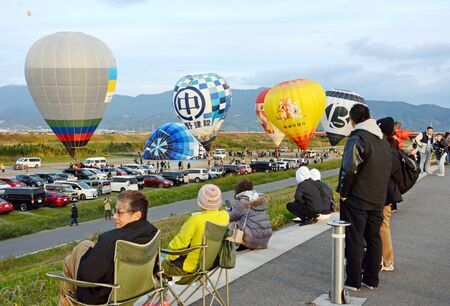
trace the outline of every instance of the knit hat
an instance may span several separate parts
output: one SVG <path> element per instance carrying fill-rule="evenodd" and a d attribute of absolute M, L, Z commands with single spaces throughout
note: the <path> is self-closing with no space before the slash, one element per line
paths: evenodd
<path fill-rule="evenodd" d="M 297 183 L 300 183 L 307 179 L 311 178 L 310 172 L 309 169 L 305 166 L 301 166 L 296 172 L 296 179 Z"/>
<path fill-rule="evenodd" d="M 314 168 L 310 170 L 311 179 L 315 181 L 320 181 L 321 179 L 321 174 L 319 170 Z"/>
<path fill-rule="evenodd" d="M 380 128 L 383 133 L 384 134 L 388 136 L 393 136 L 394 134 L 394 119 L 391 117 L 386 117 L 378 120 L 377 119 L 377 124 Z"/>
<path fill-rule="evenodd" d="M 221 190 L 216 186 L 212 184 L 206 184 L 200 188 L 197 199 L 199 207 L 205 210 L 217 210 L 222 206 Z"/>

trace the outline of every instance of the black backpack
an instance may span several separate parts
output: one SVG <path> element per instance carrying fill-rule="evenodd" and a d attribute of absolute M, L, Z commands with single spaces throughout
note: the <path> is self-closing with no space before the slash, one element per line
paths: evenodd
<path fill-rule="evenodd" d="M 399 155 L 401 167 L 401 172 L 396 183 L 402 195 L 412 188 L 418 179 L 420 172 L 421 172 L 418 166 L 414 160 L 407 156 L 405 152 L 399 150 Z"/>

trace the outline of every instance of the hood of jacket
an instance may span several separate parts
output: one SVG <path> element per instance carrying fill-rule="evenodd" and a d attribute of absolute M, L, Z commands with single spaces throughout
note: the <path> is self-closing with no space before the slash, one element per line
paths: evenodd
<path fill-rule="evenodd" d="M 269 198 L 268 196 L 264 194 L 260 194 L 256 191 L 255 190 L 252 190 L 248 191 L 244 191 L 236 195 L 235 198 L 241 202 L 243 206 L 249 208 L 249 207 L 257 210 L 259 209 L 263 210 L 267 208 L 268 200 L 269 202 Z"/>
<path fill-rule="evenodd" d="M 380 139 L 383 139 L 383 134 L 381 130 L 377 124 L 375 119 L 369 119 L 367 120 L 355 125 L 354 130 L 364 130 L 376 136 Z"/>
<path fill-rule="evenodd" d="M 298 184 L 299 184 L 305 180 L 311 178 L 310 170 L 305 166 L 301 166 L 296 172 L 296 180 Z"/>

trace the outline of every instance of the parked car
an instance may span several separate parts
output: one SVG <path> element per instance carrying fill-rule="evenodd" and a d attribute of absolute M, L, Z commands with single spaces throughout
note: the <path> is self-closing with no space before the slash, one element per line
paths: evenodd
<path fill-rule="evenodd" d="M 126 167 L 122 166 L 117 168 L 125 172 L 126 174 L 124 175 L 135 175 L 133 176 L 139 175 L 139 172 L 133 169 Z"/>
<path fill-rule="evenodd" d="M 227 155 L 227 151 L 224 149 L 217 148 L 212 154 L 213 159 L 217 160 L 224 159 L 225 159 Z"/>
<path fill-rule="evenodd" d="M 35 174 L 41 178 L 41 179 L 45 180 L 49 183 L 53 183 L 54 181 L 59 180 L 61 179 L 59 175 L 54 174 L 50 173 L 37 173 Z"/>
<path fill-rule="evenodd" d="M 116 176 L 111 178 L 111 190 L 115 192 L 121 192 L 127 190 L 138 190 L 138 181 L 136 177 L 134 176 Z"/>
<path fill-rule="evenodd" d="M 50 184 L 46 184 L 43 188 L 47 191 L 55 191 L 63 193 L 68 197 L 70 198 L 72 202 L 77 202 L 78 200 L 78 194 L 73 188 L 71 185 L 63 184 L 52 183 Z"/>
<path fill-rule="evenodd" d="M 170 180 L 175 184 L 173 185 L 177 185 L 189 183 L 189 176 L 187 172 L 188 171 L 163 171 L 163 172 L 159 174 L 166 179 Z"/>
<path fill-rule="evenodd" d="M 333 146 L 329 148 L 329 152 L 334 153 L 338 152 L 337 151 L 337 148 Z"/>
<path fill-rule="evenodd" d="M 189 178 L 189 181 L 194 181 L 198 183 L 198 182 L 205 181 L 209 179 L 208 173 L 208 169 L 192 168 L 187 170 Z"/>
<path fill-rule="evenodd" d="M 276 169 L 279 170 L 287 170 L 291 167 L 289 167 L 289 163 L 285 161 L 276 161 L 275 164 Z"/>
<path fill-rule="evenodd" d="M 63 193 L 55 191 L 45 191 L 46 199 L 46 205 L 50 207 L 61 207 L 71 203 L 72 202 L 70 198 L 68 197 Z"/>
<path fill-rule="evenodd" d="M 14 208 L 24 211 L 34 208 L 38 208 L 45 205 L 45 193 L 44 189 L 40 188 L 24 187 L 13 187 L 0 190 L 0 197 L 13 204 Z"/>
<path fill-rule="evenodd" d="M 251 163 L 250 166 L 254 172 L 266 172 L 273 171 L 275 167 L 275 164 L 271 162 L 267 161 L 255 161 Z"/>
<path fill-rule="evenodd" d="M 13 204 L 4 199 L 0 198 L 0 214 L 4 214 L 8 213 L 13 210 L 14 210 L 14 208 Z"/>
<path fill-rule="evenodd" d="M 107 167 L 107 162 L 105 158 L 106 157 L 90 157 L 92 158 L 87 158 L 83 163 L 85 167 L 98 168 L 102 168 Z"/>
<path fill-rule="evenodd" d="M 112 192 L 111 188 L 111 184 L 110 180 L 98 180 L 94 179 L 96 180 L 82 180 L 78 182 L 83 182 L 90 186 L 92 188 L 96 189 L 98 193 L 98 195 L 109 194 Z"/>
<path fill-rule="evenodd" d="M 77 177 L 78 180 L 88 180 L 95 179 L 95 175 L 91 172 L 86 169 L 82 168 L 80 169 L 71 168 L 63 170 L 63 173 L 70 174 L 71 174 L 76 177 Z"/>
<path fill-rule="evenodd" d="M 237 171 L 236 171 L 239 167 L 239 165 L 224 165 L 223 167 L 225 171 L 224 175 L 231 174 L 237 174 Z"/>
<path fill-rule="evenodd" d="M 123 171 L 116 168 L 101 168 L 99 170 L 107 175 L 107 178 L 109 178 L 113 176 L 117 176 L 124 175 L 127 173 Z"/>
<path fill-rule="evenodd" d="M 225 169 L 222 167 L 212 167 L 208 168 L 208 174 L 212 175 L 213 174 L 219 176 L 219 177 L 225 174 Z"/>
<path fill-rule="evenodd" d="M 30 168 L 36 168 L 41 167 L 41 159 L 38 157 L 23 157 L 25 158 L 20 158 L 17 160 L 16 161 L 13 168 L 17 170 L 25 169 Z"/>
<path fill-rule="evenodd" d="M 298 165 L 301 166 L 305 166 L 309 165 L 309 160 L 306 158 L 299 158 L 298 161 Z"/>
<path fill-rule="evenodd" d="M 98 194 L 97 189 L 93 188 L 85 183 L 84 182 L 72 181 L 57 181 L 55 183 L 62 184 L 71 185 L 73 189 L 76 193 L 77 192 L 79 200 L 93 199 L 98 197 Z"/>
<path fill-rule="evenodd" d="M 144 186 L 147 187 L 170 188 L 175 184 L 170 180 L 166 179 L 163 177 L 159 175 L 146 175 L 144 179 Z"/>
<path fill-rule="evenodd" d="M 51 174 L 55 175 L 61 179 L 59 180 L 73 181 L 77 181 L 78 179 L 77 177 L 72 174 L 66 173 L 53 173 Z"/>
<path fill-rule="evenodd" d="M 108 174 L 103 172 L 98 169 L 94 168 L 86 168 L 84 169 L 94 174 L 95 178 L 99 180 L 106 180 L 108 178 Z"/>
<path fill-rule="evenodd" d="M 16 177 L 17 180 L 23 183 L 27 186 L 32 187 L 42 187 L 49 182 L 43 179 L 36 175 L 18 174 Z"/>
<path fill-rule="evenodd" d="M 237 174 L 242 175 L 249 174 L 253 172 L 250 166 L 248 165 L 239 165 L 239 166 L 236 170 Z"/>
<path fill-rule="evenodd" d="M 27 185 L 22 182 L 18 181 L 16 178 L 8 177 L 2 177 L 0 180 L 4 182 L 10 186 L 11 187 L 18 187 L 22 186 L 23 187 Z"/>
<path fill-rule="evenodd" d="M 123 167 L 126 167 L 130 169 L 134 170 L 140 174 L 138 175 L 145 175 L 150 173 L 150 170 L 143 166 L 144 165 L 136 164 L 124 164 Z"/>
<path fill-rule="evenodd" d="M 287 153 L 285 152 L 289 152 L 289 148 L 287 146 L 284 146 L 280 147 L 280 152 Z"/>
<path fill-rule="evenodd" d="M 0 189 L 12 187 L 10 185 L 5 182 L 1 180 L 0 181 Z"/>

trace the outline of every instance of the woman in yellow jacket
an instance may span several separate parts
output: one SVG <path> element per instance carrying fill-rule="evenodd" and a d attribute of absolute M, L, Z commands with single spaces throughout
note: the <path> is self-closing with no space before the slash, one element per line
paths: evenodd
<path fill-rule="evenodd" d="M 205 224 L 207 221 L 226 226 L 229 222 L 229 215 L 225 210 L 219 211 L 219 209 L 222 205 L 221 191 L 217 186 L 210 184 L 206 184 L 200 188 L 198 193 L 197 202 L 201 212 L 194 213 L 187 219 L 178 233 L 169 244 L 170 250 L 177 250 L 200 245 L 202 244 L 202 239 L 205 229 Z M 183 275 L 191 273 L 198 269 L 200 258 L 200 250 L 194 250 L 186 256 L 180 256 L 170 255 L 163 261 L 162 265 L 165 272 L 170 275 Z"/>

